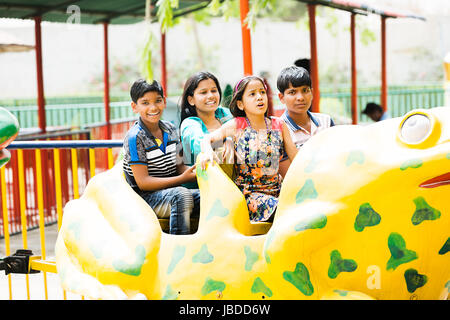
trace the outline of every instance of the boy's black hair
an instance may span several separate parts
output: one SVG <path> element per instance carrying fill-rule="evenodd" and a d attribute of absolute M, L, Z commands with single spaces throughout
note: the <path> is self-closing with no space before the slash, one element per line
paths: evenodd
<path fill-rule="evenodd" d="M 200 82 L 204 80 L 212 79 L 216 85 L 220 97 L 219 100 L 219 105 L 222 98 L 222 93 L 219 81 L 214 75 L 209 72 L 205 71 L 200 71 L 191 76 L 185 83 L 183 92 L 181 97 L 181 101 L 179 102 L 180 114 L 180 126 L 184 119 L 194 116 L 196 117 L 197 115 L 196 107 L 190 105 L 188 101 L 188 97 L 190 96 L 192 97 Z"/>
<path fill-rule="evenodd" d="M 361 112 L 364 114 L 368 115 L 373 113 L 377 111 L 383 113 L 383 110 L 381 106 L 373 102 L 369 102 L 368 104 L 367 102 L 365 109 Z"/>
<path fill-rule="evenodd" d="M 294 62 L 294 65 L 305 68 L 309 73 L 310 71 L 310 59 L 304 58 L 303 59 L 299 59 Z"/>
<path fill-rule="evenodd" d="M 305 68 L 296 66 L 290 66 L 283 69 L 280 73 L 277 79 L 277 87 L 279 92 L 283 94 L 285 90 L 289 88 L 289 85 L 292 85 L 292 87 L 296 87 L 307 86 L 311 87 L 311 79 L 309 73 Z"/>
<path fill-rule="evenodd" d="M 135 81 L 131 87 L 130 91 L 130 95 L 133 102 L 137 104 L 137 100 L 145 95 L 145 93 L 150 92 L 155 92 L 159 93 L 164 98 L 164 94 L 163 89 L 161 85 L 158 81 L 154 80 L 150 85 L 145 79 L 139 79 Z"/>

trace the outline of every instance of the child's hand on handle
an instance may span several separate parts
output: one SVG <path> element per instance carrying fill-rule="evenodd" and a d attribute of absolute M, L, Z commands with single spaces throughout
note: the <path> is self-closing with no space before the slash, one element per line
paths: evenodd
<path fill-rule="evenodd" d="M 210 135 L 206 135 L 202 141 L 201 144 L 201 152 L 198 156 L 198 161 L 202 170 L 206 170 L 206 164 L 209 160 L 213 165 L 213 162 L 215 156 L 217 161 L 217 157 L 214 152 L 211 146 L 211 144 Z"/>
<path fill-rule="evenodd" d="M 213 150 L 210 151 L 202 152 L 198 155 L 198 162 L 202 170 L 205 170 L 207 162 L 211 162 L 212 165 L 214 165 L 214 161 L 219 161 L 216 154 L 215 154 Z"/>
<path fill-rule="evenodd" d="M 196 164 L 192 165 L 194 166 L 189 167 L 181 174 L 183 178 L 183 182 L 184 181 L 188 182 L 195 181 L 196 177 L 196 173 L 195 168 L 196 170 Z"/>

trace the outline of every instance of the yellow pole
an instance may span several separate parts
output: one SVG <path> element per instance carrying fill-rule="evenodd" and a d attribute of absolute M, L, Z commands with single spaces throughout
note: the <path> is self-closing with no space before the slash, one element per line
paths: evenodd
<path fill-rule="evenodd" d="M 60 154 L 59 149 L 54 149 L 54 160 L 55 182 L 55 186 L 56 204 L 57 216 L 58 230 L 59 232 L 61 226 L 62 220 L 62 200 L 61 185 Z M 67 299 L 66 292 L 67 291 L 63 290 L 63 297 L 65 301 Z"/>
<path fill-rule="evenodd" d="M 19 191 L 20 197 L 19 197 L 21 217 L 22 236 L 23 242 L 23 249 L 27 249 L 27 229 L 26 206 L 26 193 L 24 169 L 23 156 L 23 150 L 19 149 L 17 151 L 18 161 Z M 25 273 L 27 292 L 27 299 L 30 300 L 29 279 L 29 275 Z"/>
<path fill-rule="evenodd" d="M 45 223 L 44 219 L 43 196 L 43 190 L 42 173 L 42 169 L 41 150 L 37 149 L 35 150 L 36 166 L 37 189 L 39 220 L 40 239 L 41 247 L 41 255 L 43 260 L 47 259 L 46 258 L 45 237 Z M 47 277 L 45 270 L 43 274 L 45 294 L 45 299 L 48 300 Z"/>
<path fill-rule="evenodd" d="M 5 243 L 5 252 L 6 256 L 10 256 L 10 245 L 9 228 L 8 211 L 7 207 L 6 184 L 5 166 L 4 166 L 0 169 L 1 191 L 2 199 L 3 221 L 3 227 Z M 8 277 L 9 295 L 9 299 L 12 300 L 12 291 L 11 274 L 9 274 Z"/>
<path fill-rule="evenodd" d="M 95 164 L 95 149 L 91 148 L 89 150 L 89 154 L 90 172 L 90 177 L 92 178 L 95 174 L 96 165 Z"/>
<path fill-rule="evenodd" d="M 58 232 L 61 226 L 62 220 L 62 200 L 61 185 L 60 154 L 59 149 L 54 149 L 54 162 L 55 180 L 55 184 L 56 206 L 57 214 L 58 230 Z"/>
<path fill-rule="evenodd" d="M 108 168 L 110 169 L 112 168 L 114 164 L 113 161 L 113 157 L 112 150 L 110 147 L 108 150 L 107 148 L 108 154 Z"/>
<path fill-rule="evenodd" d="M 73 186 L 74 195 L 74 199 L 78 199 L 79 198 L 79 194 L 78 175 L 78 166 L 77 153 L 75 148 L 72 148 L 71 150 L 72 166 Z M 82 300 L 84 300 L 84 296 L 81 296 Z"/>
<path fill-rule="evenodd" d="M 79 197 L 78 175 L 78 169 L 77 150 L 73 148 L 72 150 L 71 148 L 72 167 L 73 184 L 74 198 L 74 199 L 78 199 Z"/>

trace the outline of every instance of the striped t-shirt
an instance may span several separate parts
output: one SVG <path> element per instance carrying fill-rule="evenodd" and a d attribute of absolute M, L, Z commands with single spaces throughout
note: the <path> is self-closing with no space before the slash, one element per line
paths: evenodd
<path fill-rule="evenodd" d="M 160 120 L 159 125 L 163 133 L 163 140 L 159 145 L 156 139 L 142 122 L 140 118 L 127 133 L 124 139 L 123 149 L 123 168 L 127 182 L 137 191 L 139 190 L 131 169 L 132 165 L 140 164 L 147 165 L 149 175 L 155 177 L 170 177 L 177 175 L 176 167 L 178 163 L 181 163 L 181 145 L 179 135 L 175 126 L 168 121 Z"/>

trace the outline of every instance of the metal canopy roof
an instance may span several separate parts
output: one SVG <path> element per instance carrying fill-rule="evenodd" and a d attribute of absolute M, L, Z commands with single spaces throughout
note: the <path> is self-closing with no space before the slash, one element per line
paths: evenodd
<path fill-rule="evenodd" d="M 143 21 L 145 17 L 145 6 L 146 0 L 42 0 L 0 0 L 0 18 L 8 18 L 31 19 L 35 16 L 42 16 L 42 21 L 55 22 L 66 22 L 73 13 L 71 10 L 68 11 L 69 6 L 74 5 L 78 6 L 80 10 L 80 23 L 85 24 L 93 24 L 105 22 L 112 24 L 130 24 Z M 179 7 L 173 11 L 174 18 L 206 7 L 211 0 L 179 0 Z M 156 10 L 155 6 L 158 0 L 151 0 L 152 10 L 152 20 L 156 21 Z"/>
<path fill-rule="evenodd" d="M 107 21 L 111 24 L 130 24 L 140 22 L 145 18 L 145 4 L 146 0 L 37 0 L 0 0 L 0 18 L 8 18 L 31 19 L 35 16 L 42 16 L 42 21 L 57 22 L 66 22 L 73 13 L 72 11 L 67 12 L 70 5 L 77 5 L 80 9 L 80 23 L 85 24 L 95 24 Z M 321 5 L 347 11 L 354 13 L 366 15 L 370 13 L 379 15 L 390 18 L 412 18 L 425 20 L 424 17 L 411 14 L 397 12 L 371 7 L 365 4 L 353 1 L 339 0 L 295 0 L 304 3 Z M 182 16 L 191 12 L 205 8 L 212 0 L 179 0 L 179 8 L 174 10 L 174 17 Z M 156 21 L 156 6 L 157 0 L 151 0 L 153 21 Z"/>
<path fill-rule="evenodd" d="M 352 1 L 340 0 L 295 0 L 297 1 L 309 4 L 314 4 L 326 6 L 341 10 L 348 11 L 353 13 L 366 15 L 370 13 L 375 14 L 389 18 L 411 18 L 423 20 L 427 20 L 422 16 L 415 15 L 407 13 L 395 12 L 389 9 L 383 9 L 372 7 L 362 3 Z"/>

